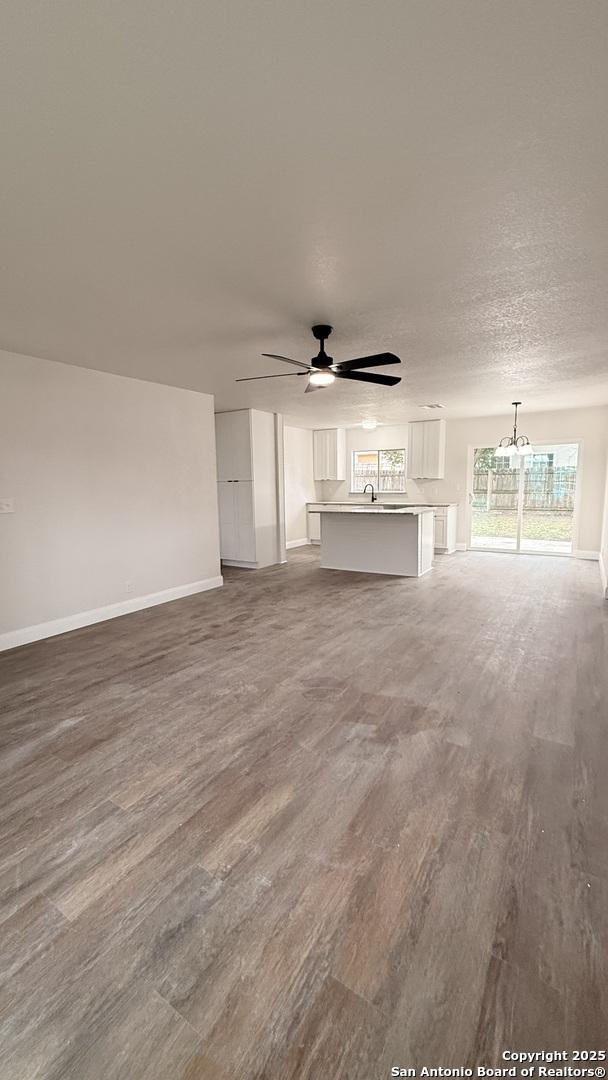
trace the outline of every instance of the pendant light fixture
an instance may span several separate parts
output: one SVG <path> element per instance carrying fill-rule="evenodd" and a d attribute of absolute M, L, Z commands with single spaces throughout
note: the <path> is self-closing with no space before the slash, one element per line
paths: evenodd
<path fill-rule="evenodd" d="M 515 409 L 513 435 L 507 436 L 500 440 L 499 444 L 494 452 L 496 457 L 508 457 L 512 459 L 525 456 L 533 452 L 533 449 L 526 435 L 517 436 L 517 411 L 521 401 L 511 402 Z"/>

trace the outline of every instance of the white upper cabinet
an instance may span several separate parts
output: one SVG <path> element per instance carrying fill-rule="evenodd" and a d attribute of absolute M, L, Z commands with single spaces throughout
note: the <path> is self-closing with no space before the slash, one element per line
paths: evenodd
<path fill-rule="evenodd" d="M 313 432 L 313 458 L 314 480 L 333 480 L 342 481 L 346 479 L 346 461 L 344 429 L 318 429 Z"/>
<path fill-rule="evenodd" d="M 408 477 L 412 479 L 444 479 L 445 473 L 446 420 L 428 420 L 422 421 L 410 422 L 408 434 L 408 449 L 407 472 Z"/>
<path fill-rule="evenodd" d="M 235 412 L 219 413 L 215 415 L 216 431 L 217 477 L 219 481 L 249 481 L 253 480 L 252 459 L 251 417 L 249 410 L 240 410 Z"/>

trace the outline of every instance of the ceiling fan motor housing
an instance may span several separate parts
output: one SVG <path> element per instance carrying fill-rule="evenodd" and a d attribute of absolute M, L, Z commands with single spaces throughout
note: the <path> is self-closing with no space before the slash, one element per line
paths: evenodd
<path fill-rule="evenodd" d="M 313 335 L 317 340 L 322 341 L 326 340 L 330 335 L 332 331 L 332 326 L 324 324 L 320 324 L 312 326 L 312 331 Z"/>
<path fill-rule="evenodd" d="M 316 340 L 320 341 L 320 350 L 318 356 L 311 359 L 312 365 L 318 369 L 328 368 L 333 363 L 333 358 L 329 356 L 325 353 L 324 343 L 331 333 L 333 328 L 329 325 L 323 324 L 317 324 L 312 327 L 312 333 Z"/>

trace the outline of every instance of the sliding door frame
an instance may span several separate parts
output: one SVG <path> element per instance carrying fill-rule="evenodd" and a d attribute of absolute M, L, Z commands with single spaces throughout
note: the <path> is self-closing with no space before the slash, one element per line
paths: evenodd
<path fill-rule="evenodd" d="M 473 492 L 474 454 L 476 449 L 481 448 L 479 443 L 469 444 L 467 451 L 467 479 L 466 524 L 467 550 L 523 555 L 536 555 L 568 558 L 585 556 L 590 557 L 588 553 L 579 552 L 579 531 L 580 503 L 583 475 L 583 462 L 584 440 L 577 438 L 544 439 L 532 442 L 531 446 L 564 445 L 577 445 L 577 467 L 572 526 L 572 549 L 570 553 L 521 550 L 521 536 L 524 487 L 520 480 L 518 491 L 517 534 L 517 548 L 483 547 L 475 547 L 471 544 L 473 515 L 472 510 Z"/>

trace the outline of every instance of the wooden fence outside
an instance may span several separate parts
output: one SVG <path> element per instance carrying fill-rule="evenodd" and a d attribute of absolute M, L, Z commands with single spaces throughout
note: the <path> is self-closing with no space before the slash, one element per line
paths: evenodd
<path fill-rule="evenodd" d="M 576 468 L 569 466 L 550 466 L 540 465 L 525 470 L 524 491 L 524 510 L 573 512 L 576 481 Z M 517 509 L 518 499 L 519 477 L 519 468 L 496 471 L 487 469 L 474 471 L 474 504 L 479 507 L 485 505 L 486 509 Z"/>
<path fill-rule="evenodd" d="M 379 475 L 376 466 L 359 465 L 354 469 L 353 482 L 353 490 L 358 491 L 362 491 L 364 486 L 368 483 L 372 483 L 377 490 L 383 492 L 403 492 L 405 489 L 405 475 L 393 471 L 389 472 L 381 471 Z"/>

